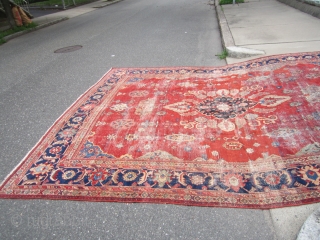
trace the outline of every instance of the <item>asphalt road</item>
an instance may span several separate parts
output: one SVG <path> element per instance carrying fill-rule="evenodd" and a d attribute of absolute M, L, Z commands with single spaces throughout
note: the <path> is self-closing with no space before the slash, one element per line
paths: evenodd
<path fill-rule="evenodd" d="M 211 66 L 226 65 L 214 55 L 222 52 L 220 35 L 214 9 L 207 0 L 126 0 L 121 2 L 20 37 L 12 40 L 0 47 L 0 171 L 0 181 L 4 179 L 62 113 L 87 89 L 92 85 L 111 67 L 183 66 Z M 132 204 L 34 200 L 0 200 L 0 239 L 274 239 L 274 234 L 269 211 L 238 209 L 212 208 L 154 204 Z M 55 54 L 54 50 L 73 45 L 83 45 L 82 49 L 71 53 Z"/>

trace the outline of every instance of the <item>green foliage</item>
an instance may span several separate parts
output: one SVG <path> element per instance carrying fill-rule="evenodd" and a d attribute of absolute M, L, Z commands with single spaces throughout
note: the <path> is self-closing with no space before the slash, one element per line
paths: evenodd
<path fill-rule="evenodd" d="M 6 41 L 2 38 L 0 38 L 0 45 L 4 44 Z"/>
<path fill-rule="evenodd" d="M 233 0 L 220 0 L 219 3 L 221 5 L 229 4 L 233 4 Z M 234 2 L 239 3 L 244 3 L 244 0 L 237 0 Z"/>
<path fill-rule="evenodd" d="M 224 49 L 222 53 L 215 55 L 217 56 L 221 59 L 226 59 L 227 56 L 228 58 L 228 53 L 226 49 Z"/>
<path fill-rule="evenodd" d="M 0 32 L 0 45 L 6 42 L 3 38 L 6 36 L 19 32 L 34 28 L 38 25 L 35 23 L 31 23 L 29 24 L 24 26 L 16 27 L 12 29 L 10 29 L 3 31 Z"/>

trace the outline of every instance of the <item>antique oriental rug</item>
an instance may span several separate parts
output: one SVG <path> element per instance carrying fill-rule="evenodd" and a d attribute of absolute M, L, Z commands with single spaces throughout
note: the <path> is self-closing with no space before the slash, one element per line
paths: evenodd
<path fill-rule="evenodd" d="M 0 187 L 0 198 L 28 198 L 98 201 L 166 203 L 202 206 L 257 208 L 272 208 L 320 202 L 320 52 L 272 56 L 229 66 L 199 68 L 195 67 L 112 69 L 84 94 L 62 115 Z"/>

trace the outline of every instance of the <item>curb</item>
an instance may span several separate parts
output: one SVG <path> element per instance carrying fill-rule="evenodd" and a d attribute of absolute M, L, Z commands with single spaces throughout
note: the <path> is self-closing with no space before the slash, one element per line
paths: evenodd
<path fill-rule="evenodd" d="M 287 5 L 313 16 L 320 19 L 320 8 L 319 6 L 315 6 L 302 2 L 298 0 L 277 0 L 280 2 Z"/>
<path fill-rule="evenodd" d="M 19 32 L 15 33 L 11 35 L 9 35 L 3 38 L 6 41 L 8 41 L 15 38 L 28 33 L 31 32 L 41 29 L 48 26 L 53 25 L 60 22 L 64 21 L 68 19 L 67 17 L 65 17 L 52 21 L 42 24 L 34 28 Z"/>
<path fill-rule="evenodd" d="M 301 229 L 298 235 L 297 240 L 318 240 L 320 237 L 320 207 L 319 209 L 312 213 L 307 219 Z"/>
<path fill-rule="evenodd" d="M 236 46 L 231 32 L 228 23 L 220 5 L 219 4 L 219 0 L 215 0 L 214 4 L 215 6 L 216 11 L 219 25 L 221 34 L 222 36 L 222 44 L 228 53 L 228 57 L 235 58 L 245 58 L 258 55 L 263 55 L 266 53 L 263 51 L 259 50 L 240 47 Z"/>

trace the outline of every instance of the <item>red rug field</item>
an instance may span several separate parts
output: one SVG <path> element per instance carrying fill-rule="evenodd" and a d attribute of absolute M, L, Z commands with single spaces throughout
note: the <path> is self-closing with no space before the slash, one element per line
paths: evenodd
<path fill-rule="evenodd" d="M 320 52 L 272 56 L 225 67 L 121 68 L 112 69 L 84 94 L 63 114 L 17 167 L 0 186 L 0 198 L 31 199 L 33 198 L 96 201 L 169 203 L 186 205 L 264 209 L 320 202 Z"/>

